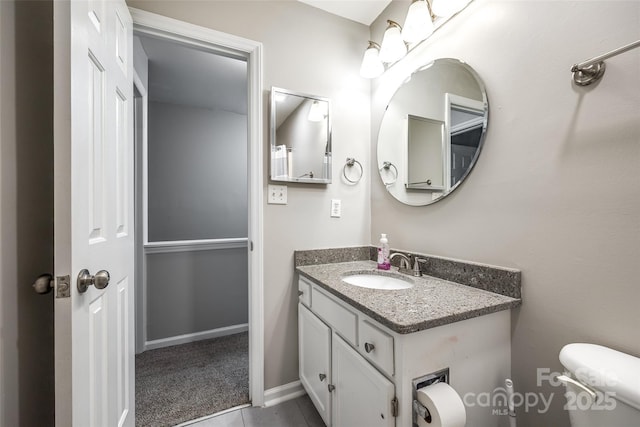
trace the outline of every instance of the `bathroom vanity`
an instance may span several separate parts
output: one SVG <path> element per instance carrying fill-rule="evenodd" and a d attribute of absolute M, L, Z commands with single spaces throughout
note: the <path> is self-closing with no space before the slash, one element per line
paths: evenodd
<path fill-rule="evenodd" d="M 391 290 L 369 289 L 349 284 L 341 279 L 348 275 L 367 273 L 376 274 L 376 264 L 368 259 L 310 265 L 298 265 L 299 363 L 300 380 L 327 426 L 342 427 L 410 427 L 414 421 L 412 417 L 415 384 L 429 374 L 449 368 L 448 382 L 464 400 L 467 411 L 467 424 L 475 427 L 500 425 L 509 420 L 496 414 L 493 407 L 484 405 L 476 397 L 481 393 L 490 394 L 510 376 L 510 309 L 520 305 L 520 299 L 429 276 L 402 278 L 412 283 L 409 289 Z"/>

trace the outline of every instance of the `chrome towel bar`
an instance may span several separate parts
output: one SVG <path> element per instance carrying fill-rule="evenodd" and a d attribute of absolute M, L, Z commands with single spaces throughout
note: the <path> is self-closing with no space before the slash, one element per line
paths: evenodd
<path fill-rule="evenodd" d="M 638 47 L 640 47 L 640 40 L 638 40 L 604 54 L 595 57 L 572 66 L 571 71 L 573 74 L 573 79 L 576 84 L 582 86 L 590 85 L 600 79 L 604 73 L 606 68 L 604 60 L 628 51 Z"/>

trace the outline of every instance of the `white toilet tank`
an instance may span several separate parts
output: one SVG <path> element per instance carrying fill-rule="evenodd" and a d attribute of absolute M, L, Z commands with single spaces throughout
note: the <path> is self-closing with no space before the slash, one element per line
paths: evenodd
<path fill-rule="evenodd" d="M 581 343 L 575 343 L 564 346 L 560 352 L 559 359 L 570 375 L 571 379 L 565 380 L 567 403 L 572 427 L 629 427 L 640 426 L 640 358 L 629 355 L 600 345 Z"/>

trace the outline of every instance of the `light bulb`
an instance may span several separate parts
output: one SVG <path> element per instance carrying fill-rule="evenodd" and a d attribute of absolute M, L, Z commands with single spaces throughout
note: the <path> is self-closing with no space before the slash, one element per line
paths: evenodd
<path fill-rule="evenodd" d="M 324 101 L 322 106 L 319 101 L 315 100 L 311 104 L 308 115 L 308 120 L 314 122 L 319 122 L 324 120 L 326 116 L 326 110 L 324 107 Z"/>
<path fill-rule="evenodd" d="M 384 66 L 379 57 L 379 46 L 376 42 L 369 41 L 369 45 L 364 54 L 361 66 L 360 71 L 361 76 L 367 78 L 375 78 L 381 75 L 384 71 Z"/>
<path fill-rule="evenodd" d="M 429 6 L 426 0 L 414 0 L 414 1 L 409 8 L 403 29 L 402 30 L 402 36 L 405 41 L 412 44 L 426 39 L 433 31 L 434 27 Z"/>
<path fill-rule="evenodd" d="M 401 35 L 401 26 L 394 21 L 388 20 L 389 24 L 384 34 L 379 56 L 380 60 L 385 63 L 392 63 L 400 59 L 405 56 L 407 52 L 407 48 Z"/>
<path fill-rule="evenodd" d="M 438 16 L 445 17 L 449 17 L 453 15 L 463 9 L 471 0 L 433 0 L 432 5 L 432 9 L 434 14 Z"/>

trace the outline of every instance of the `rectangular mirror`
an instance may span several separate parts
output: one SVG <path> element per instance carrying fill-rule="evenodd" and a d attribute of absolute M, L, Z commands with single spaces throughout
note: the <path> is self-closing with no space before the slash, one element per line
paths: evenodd
<path fill-rule="evenodd" d="M 283 89 L 272 87 L 271 92 L 270 143 L 271 152 L 270 177 L 271 181 L 327 184 L 331 182 L 331 136 L 330 101 L 326 98 L 298 93 Z"/>

